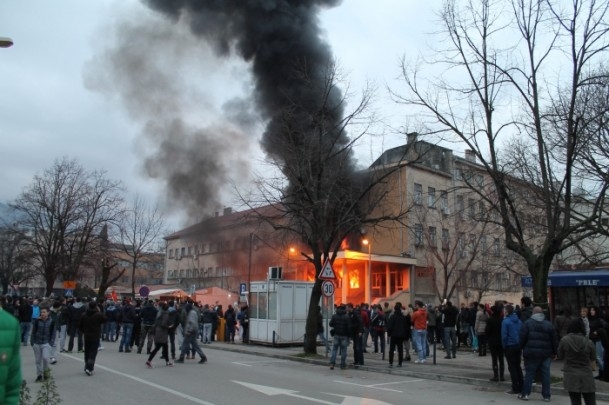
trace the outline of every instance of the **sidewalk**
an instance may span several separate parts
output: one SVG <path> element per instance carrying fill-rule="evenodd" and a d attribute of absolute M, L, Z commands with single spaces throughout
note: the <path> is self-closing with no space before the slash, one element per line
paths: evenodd
<path fill-rule="evenodd" d="M 473 385 L 502 392 L 510 389 L 509 374 L 506 363 L 505 376 L 506 382 L 491 382 L 492 371 L 490 354 L 482 357 L 466 348 L 457 352 L 456 359 L 444 359 L 445 354 L 438 345 L 436 355 L 436 364 L 434 364 L 433 353 L 433 347 L 429 347 L 432 354 L 424 365 L 404 361 L 403 368 L 388 368 L 388 354 L 383 361 L 381 354 L 365 353 L 365 365 L 358 368 L 359 372 L 378 372 L 402 376 L 406 376 Z M 253 344 L 247 345 L 239 343 L 231 344 L 219 342 L 203 346 L 204 350 L 223 350 L 308 363 L 327 367 L 329 362 L 329 353 L 326 358 L 324 347 L 318 346 L 318 355 L 313 357 L 303 357 L 302 347 L 277 347 Z M 552 384 L 552 395 L 569 395 L 563 390 L 562 375 L 562 361 L 553 361 L 551 368 L 551 374 L 554 379 L 562 380 Z M 596 396 L 597 401 L 609 401 L 609 382 L 596 380 L 597 391 Z M 353 359 L 351 345 L 348 354 L 348 365 Z M 534 385 L 533 392 L 540 393 L 541 385 Z M 341 371 L 335 368 L 336 373 Z M 349 364 L 349 369 L 354 369 Z"/>

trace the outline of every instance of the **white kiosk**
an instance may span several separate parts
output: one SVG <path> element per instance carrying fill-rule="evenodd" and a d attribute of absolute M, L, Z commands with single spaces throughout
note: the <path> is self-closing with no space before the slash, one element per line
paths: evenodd
<path fill-rule="evenodd" d="M 270 280 L 251 283 L 250 300 L 249 306 L 250 316 L 249 337 L 252 342 L 279 345 L 303 345 L 309 304 L 314 283 L 301 281 L 284 281 L 276 279 L 268 279 Z M 320 304 L 324 318 L 331 316 L 333 312 L 333 298 L 321 298 Z M 327 336 L 327 319 L 324 319 L 324 329 Z"/>

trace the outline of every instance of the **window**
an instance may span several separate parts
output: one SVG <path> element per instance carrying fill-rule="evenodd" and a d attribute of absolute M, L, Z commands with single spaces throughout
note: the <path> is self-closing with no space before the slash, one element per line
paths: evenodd
<path fill-rule="evenodd" d="M 485 220 L 486 218 L 486 209 L 485 205 L 483 201 L 479 201 L 478 204 L 479 211 L 479 215 L 481 220 Z"/>
<path fill-rule="evenodd" d="M 186 252 L 186 248 L 184 247 L 181 248 L 181 253 L 180 257 L 184 257 Z"/>
<path fill-rule="evenodd" d="M 201 246 L 201 252 L 202 254 L 206 253 L 206 249 L 207 245 L 204 243 L 202 243 Z"/>
<path fill-rule="evenodd" d="M 420 184 L 415 183 L 414 186 L 414 204 L 419 205 L 423 204 L 422 203 L 422 185 Z"/>
<path fill-rule="evenodd" d="M 169 258 L 173 258 L 174 256 L 174 251 L 173 249 L 169 249 L 168 252 L 168 256 Z"/>
<path fill-rule="evenodd" d="M 436 227 L 429 227 L 429 242 L 431 247 L 436 247 L 437 245 L 436 231 Z"/>
<path fill-rule="evenodd" d="M 479 174 L 475 176 L 476 185 L 479 187 L 484 187 L 484 176 L 480 174 Z"/>
<path fill-rule="evenodd" d="M 455 180 L 461 180 L 463 179 L 462 170 L 461 168 L 455 168 L 454 171 L 454 176 Z"/>
<path fill-rule="evenodd" d="M 421 224 L 415 224 L 415 246 L 422 246 L 423 242 L 423 228 Z"/>
<path fill-rule="evenodd" d="M 448 193 L 445 191 L 441 191 L 440 194 L 440 207 L 443 211 L 444 210 L 448 209 Z"/>
<path fill-rule="evenodd" d="M 436 192 L 435 188 L 432 187 L 428 187 L 428 207 L 431 208 L 436 208 Z"/>
<path fill-rule="evenodd" d="M 458 242 L 458 246 L 459 252 L 458 252 L 460 257 L 465 257 L 467 256 L 466 245 L 465 234 L 463 233 L 459 233 Z"/>
<path fill-rule="evenodd" d="M 188 255 L 191 256 L 192 256 L 194 251 L 192 246 L 189 246 L 188 249 Z"/>
<path fill-rule="evenodd" d="M 494 239 L 493 248 L 493 252 L 496 257 L 499 257 L 501 254 L 501 250 L 499 237 Z"/>
<path fill-rule="evenodd" d="M 481 235 L 480 237 L 480 241 L 479 250 L 483 255 L 487 250 L 487 240 L 485 235 Z"/>
<path fill-rule="evenodd" d="M 464 199 L 462 195 L 458 195 L 456 198 L 457 211 L 458 211 L 460 217 L 463 218 L 464 210 Z"/>
<path fill-rule="evenodd" d="M 449 236 L 449 230 L 445 228 L 443 228 L 442 231 L 442 247 L 444 250 L 448 250 L 449 248 L 450 239 Z"/>
<path fill-rule="evenodd" d="M 468 198 L 469 217 L 470 219 L 474 219 L 476 216 L 476 204 L 475 200 L 470 198 L 469 200 Z"/>

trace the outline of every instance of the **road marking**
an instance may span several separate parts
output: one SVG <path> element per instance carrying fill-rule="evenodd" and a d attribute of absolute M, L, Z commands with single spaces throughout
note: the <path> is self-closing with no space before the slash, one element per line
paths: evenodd
<path fill-rule="evenodd" d="M 385 385 L 389 385 L 407 383 L 424 381 L 420 379 L 416 380 L 398 381 L 385 383 L 373 384 L 361 384 L 345 381 L 338 380 L 334 380 L 334 382 L 348 385 L 352 385 L 361 387 L 366 388 L 371 388 L 386 391 L 394 392 L 398 392 L 400 393 L 404 391 L 388 388 L 384 388 L 380 386 Z"/>
<path fill-rule="evenodd" d="M 269 396 L 283 395 L 306 400 L 309 401 L 329 405 L 359 405 L 363 404 L 370 405 L 391 405 L 387 403 L 369 398 L 356 397 L 330 393 L 325 393 L 323 394 L 344 398 L 340 403 L 331 402 L 298 394 L 298 391 L 249 383 L 233 380 L 232 382 L 236 383 Z"/>
<path fill-rule="evenodd" d="M 261 361 L 241 362 L 232 362 L 232 364 L 240 365 L 245 366 L 251 367 L 257 364 L 277 363 L 284 363 L 287 361 L 285 360 L 278 360 L 276 361 Z"/>
<path fill-rule="evenodd" d="M 96 364 L 95 367 L 133 380 L 149 386 L 174 395 L 201 405 L 216 405 L 216 404 L 199 399 L 161 385 L 147 381 L 129 374 L 123 373 L 119 371 L 103 366 Z M 84 362 L 83 360 L 70 355 L 64 354 L 64 356 L 72 359 L 82 363 Z"/>

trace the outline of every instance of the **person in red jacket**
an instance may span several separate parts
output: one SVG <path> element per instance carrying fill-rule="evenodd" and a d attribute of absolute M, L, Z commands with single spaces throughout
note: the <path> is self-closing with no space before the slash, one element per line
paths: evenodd
<path fill-rule="evenodd" d="M 427 312 L 424 303 L 417 300 L 414 304 L 415 310 L 412 315 L 413 332 L 413 339 L 418 355 L 418 359 L 414 362 L 418 364 L 426 362 L 426 351 L 427 329 Z"/>

